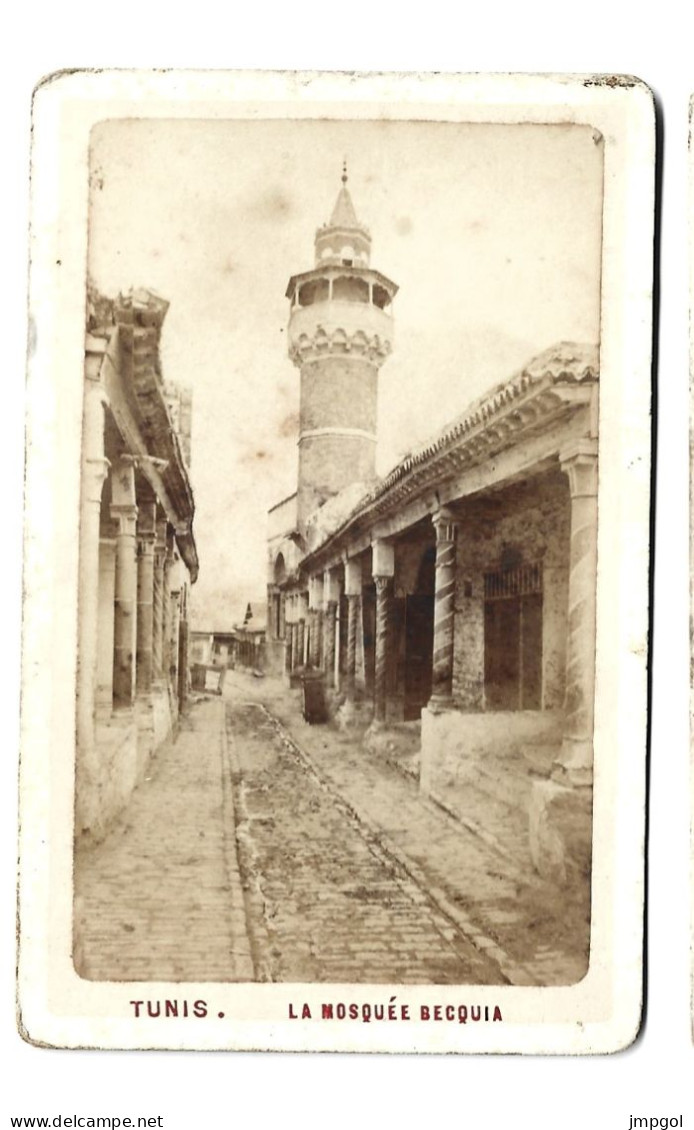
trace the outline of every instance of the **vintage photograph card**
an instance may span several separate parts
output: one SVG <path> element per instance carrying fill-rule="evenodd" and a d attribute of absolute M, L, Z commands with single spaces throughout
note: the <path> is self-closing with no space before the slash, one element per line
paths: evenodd
<path fill-rule="evenodd" d="M 84 72 L 50 77 L 35 91 L 26 499 L 19 982 L 20 1031 L 29 1042 L 56 1047 L 440 1052 L 606 1053 L 629 1045 L 641 1018 L 647 689 L 652 287 L 655 139 L 652 94 L 638 79 L 592 76 Z"/>

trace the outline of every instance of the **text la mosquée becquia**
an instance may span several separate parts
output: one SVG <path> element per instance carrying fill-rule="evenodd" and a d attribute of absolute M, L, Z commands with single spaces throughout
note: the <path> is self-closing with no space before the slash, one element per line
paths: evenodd
<path fill-rule="evenodd" d="M 321 1003 L 319 1012 L 315 1005 L 313 1009 L 307 1002 L 295 1006 L 294 1002 L 288 1004 L 288 1019 L 293 1020 L 355 1020 L 367 1023 L 374 1021 L 407 1021 L 411 1020 L 456 1022 L 463 1025 L 469 1022 L 492 1022 L 504 1020 L 499 1005 L 433 1004 L 420 1004 L 416 1006 L 397 1002 L 395 995 L 386 1003 Z"/>

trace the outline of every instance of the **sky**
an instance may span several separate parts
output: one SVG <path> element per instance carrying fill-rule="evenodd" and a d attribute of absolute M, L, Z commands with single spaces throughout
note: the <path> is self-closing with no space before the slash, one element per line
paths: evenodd
<path fill-rule="evenodd" d="M 134 119 L 101 122 L 92 132 L 88 272 L 100 291 L 111 296 L 136 286 L 154 290 L 170 302 L 160 344 L 165 379 L 191 386 L 193 393 L 192 481 L 196 505 L 194 529 L 200 558 L 200 577 L 193 591 L 193 627 L 223 629 L 242 617 L 247 601 L 263 600 L 266 581 L 266 513 L 296 487 L 299 375 L 287 356 L 288 279 L 312 267 L 314 230 L 329 219 L 339 189 L 343 159 L 347 159 L 350 191 L 358 217 L 372 235 L 371 265 L 400 286 L 394 305 L 395 346 L 379 377 L 377 469 L 383 474 L 406 452 L 435 433 L 475 398 L 557 341 L 599 342 L 603 149 L 589 127 L 368 121 L 227 121 Z"/>

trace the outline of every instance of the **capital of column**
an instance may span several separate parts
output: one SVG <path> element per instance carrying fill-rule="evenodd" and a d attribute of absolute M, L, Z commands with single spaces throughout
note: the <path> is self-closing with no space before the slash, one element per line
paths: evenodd
<path fill-rule="evenodd" d="M 124 505 L 112 504 L 110 508 L 110 515 L 112 519 L 118 523 L 118 534 L 131 536 L 134 538 L 136 534 L 138 509 L 136 505 Z"/>
<path fill-rule="evenodd" d="M 310 610 L 315 611 L 321 611 L 323 606 L 323 574 L 309 578 L 308 602 Z"/>
<path fill-rule="evenodd" d="M 392 576 L 379 574 L 380 575 L 374 575 L 373 579 L 376 587 L 377 594 L 381 595 L 387 592 L 389 585 L 392 580 Z"/>
<path fill-rule="evenodd" d="M 83 485 L 84 497 L 87 501 L 101 504 L 102 489 L 111 465 L 109 460 L 105 457 L 88 457 L 84 460 L 83 469 Z"/>
<path fill-rule="evenodd" d="M 142 533 L 137 530 L 137 537 L 138 551 L 141 556 L 149 556 L 154 557 L 156 548 L 156 535 L 150 532 Z"/>
<path fill-rule="evenodd" d="M 559 457 L 562 471 L 568 475 L 571 498 L 582 497 L 596 497 L 598 488 L 598 444 L 596 439 L 585 438 L 562 450 Z"/>
<path fill-rule="evenodd" d="M 390 543 L 378 537 L 372 543 L 372 574 L 374 578 L 378 576 L 385 577 L 392 577 L 394 574 L 394 546 Z"/>
<path fill-rule="evenodd" d="M 323 594 L 326 605 L 339 602 L 340 594 L 340 587 L 338 577 L 334 571 L 330 570 L 325 570 L 323 576 Z"/>
<path fill-rule="evenodd" d="M 345 594 L 349 597 L 361 596 L 362 586 L 362 578 L 361 561 L 357 559 L 347 559 L 345 562 Z"/>
<path fill-rule="evenodd" d="M 442 507 L 432 514 L 432 522 L 434 526 L 437 544 L 443 542 L 454 542 L 456 530 L 459 521 L 448 508 Z"/>
<path fill-rule="evenodd" d="M 156 520 L 156 504 L 146 502 L 138 507 L 137 530 L 138 550 L 143 555 L 154 555 L 157 537 Z"/>

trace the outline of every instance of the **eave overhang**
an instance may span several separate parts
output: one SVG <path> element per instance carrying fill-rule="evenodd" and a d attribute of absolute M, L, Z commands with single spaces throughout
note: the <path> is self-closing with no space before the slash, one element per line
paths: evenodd
<path fill-rule="evenodd" d="M 594 406 L 599 375 L 597 347 L 578 347 L 563 343 L 538 357 L 516 376 L 481 400 L 428 444 L 401 460 L 359 503 L 342 524 L 300 561 L 300 572 L 304 574 L 345 552 L 352 539 L 423 496 L 433 497 L 435 489 L 442 484 L 460 479 L 469 470 L 560 425 L 579 411 Z"/>

